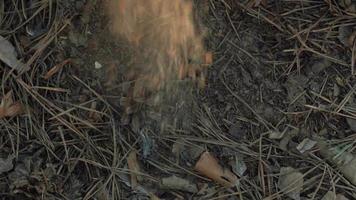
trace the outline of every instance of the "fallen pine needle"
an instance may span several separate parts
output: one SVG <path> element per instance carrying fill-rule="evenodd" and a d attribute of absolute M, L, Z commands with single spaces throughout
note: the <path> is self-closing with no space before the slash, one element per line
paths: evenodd
<path fill-rule="evenodd" d="M 71 59 L 67 59 L 62 62 L 58 64 L 53 67 L 44 75 L 44 79 L 46 80 L 50 79 L 53 75 L 57 73 L 67 64 L 71 62 Z"/>

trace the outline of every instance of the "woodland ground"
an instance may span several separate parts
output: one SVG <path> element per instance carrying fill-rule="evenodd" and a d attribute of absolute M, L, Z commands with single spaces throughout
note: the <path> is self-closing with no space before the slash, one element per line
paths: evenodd
<path fill-rule="evenodd" d="M 172 130 L 164 135 L 156 132 L 156 128 L 143 132 L 132 123 L 123 123 L 123 108 L 120 103 L 125 85 L 124 74 L 130 55 L 130 46 L 112 35 L 110 31 L 110 22 L 100 0 L 0 0 L 0 35 L 13 45 L 19 60 L 29 66 L 29 70 L 14 69 L 3 60 L 10 46 L 1 40 L 0 45 L 1 104 L 0 112 L 0 199 L 229 199 L 336 199 L 356 199 L 355 155 L 356 121 L 355 77 L 356 47 L 356 5 L 355 1 L 319 0 L 277 0 L 263 1 L 209 0 L 205 4 L 197 0 L 195 6 L 207 33 L 204 41 L 208 50 L 213 53 L 213 64 L 208 68 L 206 88 L 189 91 L 194 97 L 195 106 L 180 110 L 191 124 L 190 128 Z M 232 188 L 224 187 L 197 172 L 194 166 L 202 152 L 207 152 L 218 160 L 219 164 L 239 177 L 239 182 Z"/>

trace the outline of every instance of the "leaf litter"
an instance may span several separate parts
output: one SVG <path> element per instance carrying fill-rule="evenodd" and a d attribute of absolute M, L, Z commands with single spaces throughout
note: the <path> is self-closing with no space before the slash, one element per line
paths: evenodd
<path fill-rule="evenodd" d="M 137 50 L 109 32 L 110 21 L 101 8 L 102 1 L 35 1 L 2 5 L 0 0 L 1 34 L 7 41 L 6 59 L 1 58 L 2 93 L 5 98 L 9 91 L 13 91 L 9 103 L 2 103 L 10 107 L 18 102 L 31 109 L 22 118 L 12 118 L 23 112 L 13 112 L 0 120 L 1 132 L 1 157 L 6 167 L 0 180 L 1 194 L 11 199 L 59 199 L 88 199 L 92 198 L 119 199 L 240 199 L 288 198 L 281 195 L 304 199 L 322 199 L 330 190 L 341 198 L 354 199 L 355 188 L 350 172 L 355 152 L 353 120 L 356 116 L 354 106 L 354 90 L 355 80 L 352 73 L 355 32 L 354 25 L 353 2 L 347 1 L 281 1 L 194 1 L 193 10 L 202 15 L 202 19 L 197 18 L 197 26 L 202 22 L 206 27 L 202 31 L 207 49 L 199 56 L 190 59 L 191 50 L 179 49 L 178 54 L 186 56 L 187 66 L 179 68 L 180 78 L 189 76 L 176 82 L 186 82 L 190 79 L 197 79 L 200 91 L 184 85 L 178 101 L 174 95 L 165 96 L 174 100 L 167 115 L 160 116 L 161 111 L 155 107 L 155 97 L 146 102 L 140 95 L 140 86 L 135 87 L 137 95 L 134 99 L 126 98 L 125 107 L 119 104 L 120 97 L 129 97 L 135 78 L 128 80 L 126 72 L 133 65 L 129 54 Z M 4 61 L 10 59 L 14 63 L 29 64 L 29 70 L 23 74 L 15 75 L 17 70 Z M 304 175 L 304 186 L 297 180 L 291 189 L 286 186 L 289 182 L 288 174 L 294 174 L 294 178 L 300 178 L 301 171 L 314 170 Z M 318 133 L 328 143 L 328 148 L 322 149 L 314 137 Z M 147 69 L 147 64 L 156 58 L 146 56 L 149 62 L 139 57 L 140 69 Z M 144 110 L 150 111 L 139 118 L 137 127 L 133 127 L 133 116 Z M 164 131 L 149 119 L 169 121 Z M 154 27 L 162 37 L 166 33 L 158 28 L 159 23 L 154 20 L 146 27 Z M 207 67 L 208 73 L 188 69 L 194 65 Z M 180 112 L 190 126 L 182 126 L 181 120 L 175 120 Z M 72 58 L 71 67 L 63 69 L 64 58 Z M 95 60 L 106 65 L 99 70 L 94 69 Z M 120 123 L 124 117 L 123 107 L 128 109 L 125 125 Z M 7 161 L 7 155 L 19 155 L 11 163 Z M 238 188 L 224 178 L 239 182 Z M 52 88 L 67 88 L 63 94 Z M 283 175 L 281 166 L 286 166 L 288 173 Z M 42 150 L 38 157 L 34 155 L 36 150 Z M 150 89 L 158 86 L 147 82 Z M 151 46 L 149 41 L 140 46 Z M 97 113 L 102 117 L 94 117 L 92 113 Z M 226 155 L 226 148 L 233 152 Z M 147 78 L 141 70 L 141 78 Z M 200 117 L 200 108 L 205 115 Z M 191 102 L 186 99 L 195 96 Z M 156 76 L 155 70 L 149 75 Z M 177 54 L 168 52 L 171 57 Z M 109 74 L 111 82 L 105 74 Z M 30 162 L 26 157 L 33 158 Z"/>
<path fill-rule="evenodd" d="M 300 194 L 303 189 L 304 183 L 304 181 L 303 174 L 297 170 L 291 167 L 283 167 L 280 169 L 280 173 L 278 181 L 278 186 L 281 191 L 282 192 L 289 197 L 295 200 L 299 200 L 301 199 Z"/>

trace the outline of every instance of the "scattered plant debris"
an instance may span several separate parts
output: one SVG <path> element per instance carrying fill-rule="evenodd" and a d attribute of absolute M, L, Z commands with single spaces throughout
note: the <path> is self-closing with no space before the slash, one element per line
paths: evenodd
<path fill-rule="evenodd" d="M 327 144 L 326 141 L 321 140 L 317 143 L 320 150 L 320 152 L 323 156 L 326 159 L 330 162 L 338 167 L 343 175 L 354 185 L 356 185 L 356 176 L 355 172 L 356 168 L 356 156 L 348 151 L 347 153 L 348 145 L 340 146 L 336 146 L 334 147 Z"/>
<path fill-rule="evenodd" d="M 224 186 L 228 187 L 232 187 L 236 186 L 238 179 L 236 175 L 232 173 L 229 169 L 225 168 L 224 168 L 218 163 L 217 159 L 208 152 L 207 151 L 203 153 L 202 153 L 199 159 L 195 165 L 194 169 L 201 174 L 215 181 Z"/>
<path fill-rule="evenodd" d="M 308 138 L 304 139 L 301 143 L 298 144 L 297 149 L 299 152 L 303 154 L 304 152 L 308 151 L 314 147 L 317 143 L 317 142 Z"/>
<path fill-rule="evenodd" d="M 300 194 L 303 188 L 304 184 L 303 174 L 299 172 L 295 169 L 291 167 L 282 167 L 280 171 L 280 175 L 278 181 L 278 186 L 281 191 L 282 192 L 289 197 L 295 200 L 300 200 Z"/>
<path fill-rule="evenodd" d="M 4 97 L 2 98 L 0 106 L 0 119 L 2 118 L 9 117 L 13 117 L 23 113 L 23 108 L 22 104 L 18 101 L 15 101 L 14 103 L 13 97 L 13 93 L 11 90 L 7 93 L 6 93 Z"/>
<path fill-rule="evenodd" d="M 197 193 L 198 191 L 198 189 L 196 185 L 187 180 L 173 175 L 173 176 L 168 177 L 164 178 L 161 179 L 160 186 L 163 189 L 175 190 L 179 190 L 186 191 L 192 193 Z"/>

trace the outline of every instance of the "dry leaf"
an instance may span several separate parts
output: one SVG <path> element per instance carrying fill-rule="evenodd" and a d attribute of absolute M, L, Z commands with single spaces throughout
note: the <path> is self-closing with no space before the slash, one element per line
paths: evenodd
<path fill-rule="evenodd" d="M 209 178 L 226 187 L 232 187 L 236 185 L 238 181 L 238 179 L 236 175 L 232 173 L 229 169 L 224 168 L 220 166 L 216 158 L 212 156 L 209 152 L 205 151 L 207 152 L 202 153 L 194 168 L 196 171 L 205 176 Z"/>
<path fill-rule="evenodd" d="M 45 74 L 44 79 L 46 80 L 50 79 L 53 75 L 60 71 L 60 69 L 64 68 L 62 67 L 71 62 L 71 59 L 67 59 L 62 62 L 58 64 L 53 67 Z"/>
<path fill-rule="evenodd" d="M 340 194 L 337 194 L 337 195 L 333 192 L 332 191 L 328 191 L 324 196 L 322 199 L 323 200 L 348 200 L 348 197 L 347 199 L 344 195 Z"/>
<path fill-rule="evenodd" d="M 137 158 L 137 154 L 136 151 L 131 151 L 128 156 L 127 158 L 128 168 L 130 172 L 131 181 L 131 185 L 132 189 L 134 189 L 138 186 L 138 182 L 140 178 L 138 175 L 138 174 L 140 171 L 140 169 Z"/>
<path fill-rule="evenodd" d="M 22 104 L 18 101 L 14 102 L 12 98 L 12 91 L 9 91 L 2 99 L 0 106 L 0 119 L 7 117 L 13 117 L 23 113 L 23 111 Z"/>
<path fill-rule="evenodd" d="M 175 190 L 188 191 L 186 192 L 194 193 L 198 192 L 198 189 L 196 185 L 185 179 L 175 176 L 169 176 L 171 177 L 162 178 L 160 183 L 160 187 L 164 189 Z"/>
<path fill-rule="evenodd" d="M 17 59 L 17 54 L 13 45 L 7 40 L 4 37 L 0 36 L 0 60 L 4 62 L 6 64 L 13 69 L 20 71 L 26 71 L 28 70 L 22 62 Z"/>
<path fill-rule="evenodd" d="M 315 146 L 317 142 L 313 140 L 311 140 L 307 138 L 305 139 L 296 147 L 299 152 L 302 153 L 303 153 L 311 149 Z"/>
<path fill-rule="evenodd" d="M 303 174 L 299 172 L 295 169 L 291 167 L 282 167 L 280 171 L 280 174 L 278 184 L 279 189 L 286 195 L 291 198 L 295 200 L 300 200 L 300 192 L 302 191 L 304 183 L 303 176 Z"/>

